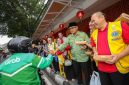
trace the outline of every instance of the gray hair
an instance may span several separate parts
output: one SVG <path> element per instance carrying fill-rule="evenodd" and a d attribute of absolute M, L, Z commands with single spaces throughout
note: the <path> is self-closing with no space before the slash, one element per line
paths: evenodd
<path fill-rule="evenodd" d="M 105 14 L 102 12 L 95 12 L 95 13 L 91 15 L 93 16 L 94 15 L 101 18 L 105 18 Z"/>

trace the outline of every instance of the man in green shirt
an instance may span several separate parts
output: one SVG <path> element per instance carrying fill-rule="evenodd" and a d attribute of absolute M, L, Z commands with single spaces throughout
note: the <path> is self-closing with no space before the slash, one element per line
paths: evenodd
<path fill-rule="evenodd" d="M 10 57 L 1 64 L 0 65 L 0 85 L 40 85 L 40 80 L 38 75 L 37 68 L 42 69 L 44 69 L 50 65 L 52 61 L 53 57 L 54 56 L 50 55 L 54 53 L 52 51 L 51 54 L 49 54 L 46 58 L 38 56 L 33 53 L 26 53 L 28 52 L 28 48 L 30 45 L 31 40 L 29 38 L 25 37 L 17 37 L 19 38 L 15 38 L 9 41 L 11 42 L 8 43 L 8 47 L 9 51 L 13 54 Z"/>
<path fill-rule="evenodd" d="M 64 43 L 60 46 L 58 50 L 62 50 L 66 48 L 65 47 L 69 44 L 71 47 L 72 58 L 73 62 L 72 60 L 74 71 L 75 69 L 75 74 L 77 78 L 78 82 L 78 84 L 82 85 L 80 84 L 82 84 L 82 81 L 84 85 L 89 85 L 90 73 L 90 63 L 89 56 L 85 54 L 85 51 L 87 50 L 83 49 L 83 46 L 81 45 L 74 44 L 79 41 L 85 41 L 89 42 L 90 41 L 86 33 L 82 32 L 78 30 L 78 27 L 76 22 L 71 22 L 69 25 L 68 29 L 69 29 L 71 34 L 68 36 Z M 83 72 L 85 79 L 86 80 L 83 80 L 87 82 L 84 82 L 82 80 L 82 72 Z"/>

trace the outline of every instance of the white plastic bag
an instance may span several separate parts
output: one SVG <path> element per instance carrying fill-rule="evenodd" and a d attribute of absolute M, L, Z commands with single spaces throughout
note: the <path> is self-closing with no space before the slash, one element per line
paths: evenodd
<path fill-rule="evenodd" d="M 90 85 L 101 85 L 99 74 L 98 72 L 94 71 L 93 71 L 90 81 Z"/>
<path fill-rule="evenodd" d="M 71 66 L 72 65 L 72 61 L 68 59 L 66 59 L 64 63 L 65 66 Z"/>

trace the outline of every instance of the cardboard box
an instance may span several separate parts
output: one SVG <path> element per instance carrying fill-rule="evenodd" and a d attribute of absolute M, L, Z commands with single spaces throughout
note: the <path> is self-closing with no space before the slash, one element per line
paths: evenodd
<path fill-rule="evenodd" d="M 111 60 L 113 58 L 109 55 L 97 55 L 92 58 L 95 60 L 104 62 L 108 60 Z"/>

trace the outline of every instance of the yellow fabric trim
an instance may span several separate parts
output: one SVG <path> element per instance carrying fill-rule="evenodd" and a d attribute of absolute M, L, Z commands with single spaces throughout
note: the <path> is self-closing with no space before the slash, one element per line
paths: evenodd
<path fill-rule="evenodd" d="M 121 22 L 119 21 L 115 22 L 109 22 L 108 27 L 108 41 L 111 54 L 117 54 L 123 51 L 127 46 L 124 42 L 122 36 L 122 31 Z M 128 56 L 126 56 L 121 59 L 117 62 L 116 61 L 116 66 L 119 72 L 124 74 L 129 72 L 129 60 L 128 62 L 129 58 L 129 54 Z M 98 33 L 98 29 L 96 29 L 92 34 L 92 36 L 96 44 L 96 50 L 97 48 L 97 41 Z"/>

